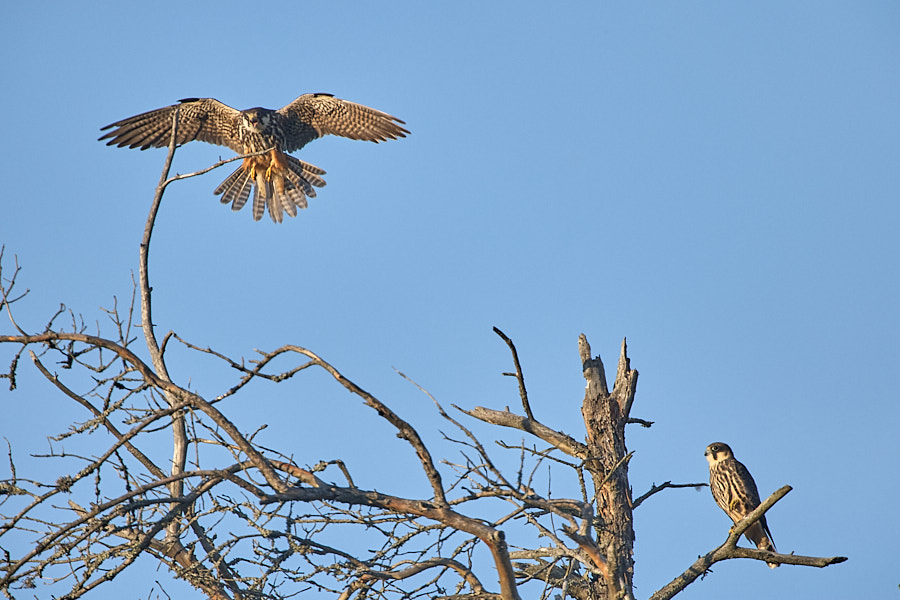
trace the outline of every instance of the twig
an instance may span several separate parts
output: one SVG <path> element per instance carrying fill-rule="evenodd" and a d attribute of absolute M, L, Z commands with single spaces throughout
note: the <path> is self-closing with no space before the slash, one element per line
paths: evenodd
<path fill-rule="evenodd" d="M 9 319 L 14 327 L 20 334 L 25 335 L 25 331 L 21 328 L 15 320 L 12 313 L 11 304 L 22 298 L 29 293 L 28 289 L 22 294 L 16 298 L 10 300 L 9 295 L 15 286 L 17 276 L 21 269 L 18 263 L 17 257 L 15 257 L 15 266 L 12 276 L 7 278 L 8 284 L 3 284 L 2 277 L 2 262 L 5 251 L 5 244 L 0 247 L 0 292 L 2 292 L 2 298 L 0 298 L 0 309 L 6 307 Z"/>
<path fill-rule="evenodd" d="M 659 485 L 653 485 L 649 491 L 640 496 L 632 502 L 632 509 L 637 508 L 640 504 L 651 496 L 665 489 L 672 488 L 693 488 L 698 490 L 702 487 L 708 487 L 709 484 L 705 483 L 676 484 L 672 484 L 670 480 Z"/>
<path fill-rule="evenodd" d="M 511 339 L 503 332 L 495 326 L 492 330 L 507 344 L 510 349 L 516 371 L 515 376 L 518 382 L 519 390 L 524 412 L 530 420 L 535 421 L 534 417 L 531 410 L 524 381 L 524 376 L 520 364 L 515 346 Z"/>
<path fill-rule="evenodd" d="M 165 180 L 162 184 L 163 188 L 176 181 L 205 174 L 226 164 L 239 160 L 267 154 L 276 148 L 274 147 L 264 150 L 240 155 L 226 159 L 221 159 L 213 165 L 191 173 L 183 174 L 178 174 Z"/>
<path fill-rule="evenodd" d="M 430 452 L 414 427 L 403 419 L 378 399 L 364 390 L 346 377 L 329 363 L 308 349 L 294 345 L 286 345 L 271 354 L 275 354 L 287 351 L 296 352 L 309 358 L 317 365 L 327 372 L 346 389 L 362 399 L 366 405 L 374 410 L 397 429 L 397 435 L 408 442 L 413 448 L 432 487 L 435 502 L 442 506 L 448 506 L 440 472 L 436 468 Z"/>

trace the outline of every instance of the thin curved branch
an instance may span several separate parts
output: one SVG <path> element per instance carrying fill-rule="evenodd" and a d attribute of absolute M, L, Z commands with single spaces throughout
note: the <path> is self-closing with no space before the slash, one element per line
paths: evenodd
<path fill-rule="evenodd" d="M 349 487 L 353 488 L 357 487 L 354 483 L 351 475 L 344 461 L 340 459 L 335 459 L 328 461 L 321 461 L 312 467 L 312 473 L 325 470 L 330 465 L 336 465 L 344 476 Z"/>
<path fill-rule="evenodd" d="M 528 419 L 536 421 L 533 415 L 528 398 L 524 380 L 524 376 L 521 368 L 520 363 L 515 346 L 511 339 L 503 332 L 495 326 L 493 330 L 507 345 L 511 352 L 516 372 L 514 374 L 518 382 L 520 395 L 522 401 L 523 409 Z"/>
<path fill-rule="evenodd" d="M 265 150 L 255 152 L 236 156 L 226 159 L 222 159 L 210 166 L 200 170 L 185 174 L 178 174 L 165 180 L 162 184 L 163 188 L 176 181 L 194 177 L 205 174 L 226 164 L 239 160 L 267 154 L 276 148 L 272 147 Z"/>
<path fill-rule="evenodd" d="M 309 358 L 317 365 L 326 371 L 346 389 L 363 400 L 365 404 L 376 411 L 378 415 L 390 422 L 398 430 L 398 437 L 407 441 L 414 449 L 432 487 L 435 502 L 444 507 L 448 506 L 440 474 L 436 467 L 429 451 L 416 430 L 407 422 L 400 417 L 382 402 L 347 378 L 329 363 L 308 349 L 294 345 L 286 345 L 266 356 L 272 356 L 289 351 L 301 354 Z"/>
<path fill-rule="evenodd" d="M 150 242 L 155 222 L 161 203 L 167 177 L 171 167 L 177 146 L 176 140 L 179 112 L 180 107 L 176 106 L 172 114 L 172 127 L 167 156 L 163 168 L 159 183 L 156 189 L 146 222 L 140 247 L 139 266 L 139 284 L 141 300 L 141 306 L 142 328 L 153 365 L 161 378 L 170 380 L 160 349 L 155 337 L 154 326 L 152 320 L 152 301 L 148 267 Z"/>
<path fill-rule="evenodd" d="M 655 484 L 644 494 L 633 500 L 632 505 L 632 509 L 636 508 L 643 502 L 653 495 L 666 489 L 675 488 L 693 488 L 698 491 L 701 487 L 708 487 L 709 483 L 672 484 L 671 481 L 667 481 L 662 484 L 657 485 Z"/>
<path fill-rule="evenodd" d="M 209 347 L 202 348 L 191 343 L 174 333 L 174 338 L 190 349 L 211 355 L 224 361 L 232 368 L 244 374 L 240 381 L 223 393 L 217 396 L 212 402 L 217 402 L 235 394 L 256 377 L 277 383 L 290 378 L 297 373 L 317 364 L 314 359 L 281 373 L 275 374 L 264 373 L 262 369 L 283 352 L 264 353 L 262 359 L 250 361 L 255 365 L 252 369 L 247 367 L 242 362 L 238 362 L 223 354 Z"/>
<path fill-rule="evenodd" d="M 166 185 L 167 180 L 177 146 L 176 142 L 180 107 L 176 106 L 172 113 L 172 124 L 167 156 L 163 168 L 146 221 L 139 253 L 139 285 L 141 301 L 141 325 L 152 363 L 159 378 L 171 382 L 165 363 L 164 356 L 156 339 L 152 317 L 152 289 L 149 282 L 149 253 L 151 237 Z M 184 471 L 187 458 L 188 442 L 184 413 L 176 412 L 172 416 L 173 454 L 171 472 L 177 474 Z M 180 497 L 183 493 L 183 482 L 179 480 L 173 482 L 170 491 L 171 497 Z M 178 523 L 174 520 L 167 529 L 167 536 L 171 543 L 178 534 Z M 168 403 L 172 405 L 175 399 L 170 393 L 164 393 Z"/>

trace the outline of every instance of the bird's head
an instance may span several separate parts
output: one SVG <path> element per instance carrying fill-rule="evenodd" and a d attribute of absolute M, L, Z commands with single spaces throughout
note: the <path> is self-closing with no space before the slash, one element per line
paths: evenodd
<path fill-rule="evenodd" d="M 733 454 L 731 448 L 726 444 L 722 442 L 715 442 L 708 445 L 704 454 L 711 466 L 713 464 L 729 458 L 733 458 Z"/>
<path fill-rule="evenodd" d="M 257 107 L 242 111 L 242 124 L 244 128 L 259 133 L 264 132 L 268 127 L 271 117 L 272 111 L 267 109 Z"/>

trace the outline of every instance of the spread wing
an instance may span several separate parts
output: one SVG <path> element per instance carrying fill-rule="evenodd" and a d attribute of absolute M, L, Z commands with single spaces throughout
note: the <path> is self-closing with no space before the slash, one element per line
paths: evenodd
<path fill-rule="evenodd" d="M 102 131 L 109 129 L 99 140 L 109 140 L 107 144 L 144 150 L 151 147 L 166 147 L 170 140 L 173 114 L 179 108 L 178 126 L 176 144 L 181 145 L 194 140 L 225 146 L 239 153 L 243 152 L 237 133 L 240 124 L 241 112 L 211 98 L 179 100 L 179 104 L 154 110 L 121 120 L 103 127 Z"/>
<path fill-rule="evenodd" d="M 303 94 L 302 96 L 275 112 L 281 119 L 281 125 L 285 135 L 283 151 L 290 152 L 301 148 L 314 139 L 330 134 L 357 140 L 377 142 L 405 137 L 410 132 L 401 126 L 406 124 L 401 120 L 384 112 L 325 94 Z"/>

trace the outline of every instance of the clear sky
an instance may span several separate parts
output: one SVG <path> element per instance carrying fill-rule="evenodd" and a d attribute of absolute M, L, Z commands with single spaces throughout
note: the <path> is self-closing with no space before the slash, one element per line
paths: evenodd
<path fill-rule="evenodd" d="M 448 405 L 518 406 L 506 346 L 490 330 L 496 324 L 517 342 L 536 416 L 548 425 L 581 437 L 582 379 L 576 337 L 583 331 L 613 372 L 621 339 L 627 336 L 633 366 L 641 372 L 634 415 L 657 422 L 652 429 L 629 429 L 635 496 L 655 483 L 706 481 L 705 445 L 726 440 L 754 475 L 764 497 L 785 483 L 795 487 L 768 515 L 780 551 L 851 559 L 823 570 L 790 566 L 771 571 L 751 560 L 723 563 L 680 598 L 888 598 L 900 582 L 898 496 L 900 225 L 900 4 L 892 2 L 390 3 L 209 2 L 13 3 L 5 9 L 1 49 L 4 129 L 0 166 L 4 187 L 0 240 L 23 267 L 19 284 L 33 290 L 17 317 L 30 330 L 39 330 L 60 302 L 106 327 L 105 308 L 129 298 L 141 231 L 166 152 L 112 149 L 95 140 L 105 124 L 188 97 L 214 97 L 236 108 L 280 107 L 304 92 L 327 92 L 389 112 L 407 121 L 410 138 L 378 145 L 333 138 L 316 141 L 297 155 L 325 169 L 328 184 L 299 216 L 279 225 L 222 207 L 212 193 L 226 170 L 171 186 L 160 213 L 150 261 L 156 323 L 195 342 L 239 357 L 292 342 L 312 349 L 418 426 L 441 456 L 456 457 L 440 440 L 441 423 L 427 399 L 392 371 L 399 368 Z M 246 432 L 268 422 L 266 445 L 291 452 L 302 465 L 342 455 L 359 474 L 356 484 L 409 495 L 429 493 L 409 451 L 365 406 L 312 375 L 285 386 L 261 385 L 228 410 Z M 644 599 L 725 538 L 729 523 L 706 491 L 670 490 L 654 497 L 636 511 L 636 592 Z M 17 392 L 0 391 L 1 430 L 19 454 L 47 451 L 44 437 L 85 416 L 38 378 L 23 372 Z M 225 386 L 222 368 L 173 349 L 173 376 L 212 396 Z M 195 143 L 176 153 L 175 171 L 191 172 L 232 154 L 228 149 Z M 146 598 L 153 572 L 123 597 Z M 406 480 L 383 472 L 386 463 L 412 468 Z M 479 428 L 486 443 L 500 434 Z"/>

